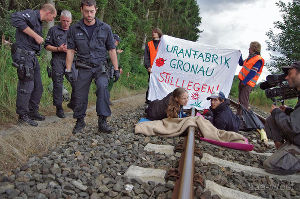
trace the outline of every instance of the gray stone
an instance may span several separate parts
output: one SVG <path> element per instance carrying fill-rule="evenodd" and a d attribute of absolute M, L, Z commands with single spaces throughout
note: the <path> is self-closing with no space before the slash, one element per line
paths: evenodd
<path fill-rule="evenodd" d="M 46 189 L 47 187 L 47 183 L 40 183 L 36 185 L 38 191 L 39 190 Z"/>
<path fill-rule="evenodd" d="M 11 184 L 7 182 L 3 182 L 5 183 L 1 183 L 0 186 L 0 194 L 7 192 L 6 191 L 6 190 L 13 189 L 15 188 L 14 184 Z"/>
<path fill-rule="evenodd" d="M 117 192 L 121 192 L 124 188 L 124 184 L 120 182 L 116 183 L 113 187 L 113 190 Z"/>
<path fill-rule="evenodd" d="M 86 191 L 88 187 L 82 184 L 81 182 L 73 180 L 72 183 L 75 187 L 83 191 Z"/>
<path fill-rule="evenodd" d="M 47 199 L 47 198 L 44 194 L 40 193 L 36 196 L 36 199 Z"/>
<path fill-rule="evenodd" d="M 109 195 L 108 193 L 109 197 L 115 197 L 119 194 L 118 193 L 113 191 L 109 191 Z"/>
<path fill-rule="evenodd" d="M 9 198 L 13 198 L 17 197 L 20 193 L 20 191 L 16 189 L 7 189 L 6 192 Z"/>
<path fill-rule="evenodd" d="M 103 193 L 105 193 L 109 192 L 109 189 L 106 187 L 108 186 L 102 185 L 98 187 L 98 190 Z"/>

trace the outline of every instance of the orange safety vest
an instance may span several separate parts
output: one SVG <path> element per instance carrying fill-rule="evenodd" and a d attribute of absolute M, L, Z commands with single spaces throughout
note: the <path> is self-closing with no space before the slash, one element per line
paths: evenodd
<path fill-rule="evenodd" d="M 247 85 L 254 87 L 256 84 L 261 74 L 264 64 L 264 59 L 259 55 L 257 55 L 251 58 L 247 61 L 247 58 L 244 62 L 242 69 L 240 71 L 238 76 L 241 81 L 243 81 L 257 61 L 262 60 L 262 65 L 260 69 L 252 79 L 247 82 Z"/>
<path fill-rule="evenodd" d="M 153 40 L 152 40 L 148 42 L 148 44 L 150 55 L 150 65 L 151 63 L 150 68 L 152 68 L 153 63 L 156 56 L 158 47 L 157 48 L 156 50 L 153 42 Z"/>

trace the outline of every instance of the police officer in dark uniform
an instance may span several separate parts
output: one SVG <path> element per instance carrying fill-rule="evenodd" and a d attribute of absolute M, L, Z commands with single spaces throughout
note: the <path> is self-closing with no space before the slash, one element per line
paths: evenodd
<path fill-rule="evenodd" d="M 71 12 L 67 10 L 62 10 L 60 18 L 60 24 L 50 28 L 44 45 L 46 49 L 52 52 L 52 56 L 51 65 L 52 66 L 51 75 L 53 82 L 53 105 L 56 106 L 56 115 L 60 118 L 65 118 L 64 111 L 62 107 L 63 98 L 62 94 L 63 88 L 63 81 L 66 67 L 65 60 L 66 62 L 67 42 L 67 33 L 72 22 L 72 16 Z M 69 73 L 66 74 L 67 79 L 69 80 L 72 86 L 72 91 L 71 100 L 69 106 L 75 107 L 73 87 L 74 81 L 72 78 L 76 76 L 76 71 L 72 66 L 72 70 L 73 76 L 68 76 Z"/>
<path fill-rule="evenodd" d="M 38 113 L 38 109 L 43 90 L 40 71 L 40 67 L 36 55 L 40 53 L 41 45 L 44 41 L 42 37 L 42 21 L 51 22 L 56 16 L 56 10 L 54 6 L 50 4 L 44 4 L 40 10 L 27 10 L 14 13 L 11 16 L 11 23 L 16 29 L 16 43 L 13 44 L 12 49 L 12 53 L 13 65 L 17 67 L 18 79 L 19 79 L 18 83 L 16 105 L 16 112 L 19 116 L 19 123 L 27 124 L 33 126 L 38 126 L 36 120 L 42 121 L 46 118 Z"/>
<path fill-rule="evenodd" d="M 66 70 L 67 72 L 71 71 L 71 66 L 74 58 L 75 50 L 77 54 L 77 57 L 75 65 L 78 69 L 78 77 L 75 83 L 75 92 L 76 104 L 73 117 L 77 119 L 73 132 L 75 134 L 81 131 L 85 126 L 84 118 L 86 115 L 86 111 L 88 103 L 88 94 L 91 82 L 94 80 L 97 87 L 96 94 L 97 95 L 96 110 L 98 117 L 98 131 L 109 133 L 113 129 L 106 123 L 106 118 L 112 114 L 109 105 L 109 93 L 107 88 L 109 80 L 106 59 L 107 51 L 108 51 L 115 70 L 114 73 L 115 81 L 119 78 L 120 74 L 118 68 L 118 64 L 116 50 L 114 43 L 113 35 L 110 26 L 95 18 L 96 10 L 96 0 L 81 0 L 81 12 L 84 18 L 76 24 L 72 25 L 68 33 L 67 44 Z"/>

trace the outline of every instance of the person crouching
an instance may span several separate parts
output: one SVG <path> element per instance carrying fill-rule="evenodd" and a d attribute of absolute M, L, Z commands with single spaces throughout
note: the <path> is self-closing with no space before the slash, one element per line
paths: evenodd
<path fill-rule="evenodd" d="M 206 99 L 211 101 L 210 111 L 211 115 L 210 119 L 209 119 L 215 127 L 222 130 L 239 132 L 240 121 L 238 117 L 232 111 L 229 106 L 229 99 L 226 99 L 224 93 L 222 92 L 213 92 L 211 96 Z"/>

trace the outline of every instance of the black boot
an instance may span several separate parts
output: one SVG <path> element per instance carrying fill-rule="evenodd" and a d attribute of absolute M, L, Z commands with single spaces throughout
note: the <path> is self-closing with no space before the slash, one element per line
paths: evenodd
<path fill-rule="evenodd" d="M 41 121 L 45 120 L 45 116 L 41 115 L 38 111 L 30 111 L 28 115 L 30 119 L 34 120 Z"/>
<path fill-rule="evenodd" d="M 84 121 L 84 118 L 78 118 L 76 122 L 76 124 L 74 128 L 72 133 L 75 134 L 79 133 L 84 129 L 86 125 Z"/>
<path fill-rule="evenodd" d="M 67 104 L 67 107 L 74 111 L 75 107 L 74 103 L 70 102 Z"/>
<path fill-rule="evenodd" d="M 56 115 L 60 118 L 65 118 L 64 110 L 63 110 L 62 106 L 56 106 Z"/>
<path fill-rule="evenodd" d="M 108 117 L 103 116 L 99 116 L 98 119 L 98 130 L 99 132 L 110 133 L 112 132 L 112 128 L 108 125 L 106 119 Z"/>
<path fill-rule="evenodd" d="M 38 123 L 35 121 L 31 119 L 30 119 L 28 115 L 20 115 L 18 121 L 19 124 L 24 124 L 32 126 L 38 126 Z"/>

